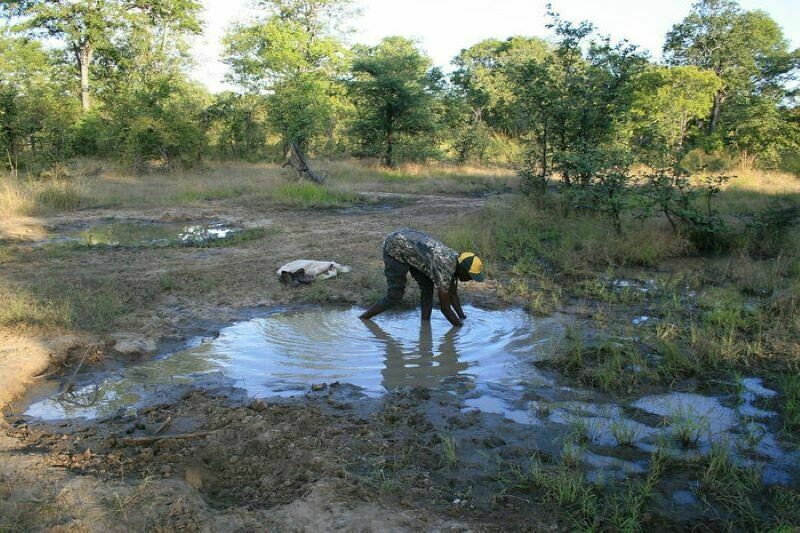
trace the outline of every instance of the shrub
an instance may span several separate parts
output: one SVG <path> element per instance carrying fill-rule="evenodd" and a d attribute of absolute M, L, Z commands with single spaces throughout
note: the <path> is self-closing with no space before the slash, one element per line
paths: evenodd
<path fill-rule="evenodd" d="M 697 148 L 689 151 L 681 160 L 680 165 L 682 168 L 690 173 L 711 172 L 723 172 L 729 170 L 733 167 L 733 158 L 725 152 L 720 150 L 708 152 L 701 149 Z"/>

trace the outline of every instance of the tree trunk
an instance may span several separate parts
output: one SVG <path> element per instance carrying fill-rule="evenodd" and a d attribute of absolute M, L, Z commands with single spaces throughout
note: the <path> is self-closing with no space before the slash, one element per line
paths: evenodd
<path fill-rule="evenodd" d="M 713 103 L 710 120 L 709 119 L 708 132 L 709 134 L 713 134 L 716 129 L 718 125 L 720 114 L 722 104 L 725 98 L 725 93 L 721 90 L 715 93 Z"/>
<path fill-rule="evenodd" d="M 81 80 L 81 102 L 82 112 L 87 113 L 91 108 L 91 104 L 89 88 L 89 68 L 93 55 L 93 51 L 89 42 L 84 42 L 80 47 L 77 53 Z"/>
<path fill-rule="evenodd" d="M 385 166 L 389 167 L 393 167 L 393 153 L 394 137 L 393 122 L 393 118 L 391 115 L 387 117 L 387 123 L 385 140 L 386 144 L 386 150 L 384 156 L 384 162 Z"/>

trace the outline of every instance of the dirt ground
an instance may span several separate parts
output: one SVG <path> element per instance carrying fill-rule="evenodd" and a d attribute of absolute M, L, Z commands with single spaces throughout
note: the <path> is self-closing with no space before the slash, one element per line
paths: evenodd
<path fill-rule="evenodd" d="M 152 529 L 225 530 L 477 530 L 516 525 L 525 529 L 552 529 L 556 522 L 531 513 L 531 506 L 499 501 L 494 476 L 484 464 L 453 470 L 444 459 L 440 431 L 469 425 L 453 400 L 418 390 L 404 390 L 378 401 L 367 399 L 348 387 L 331 387 L 294 402 L 251 402 L 233 390 L 186 391 L 165 404 L 134 417 L 118 417 L 96 424 L 31 425 L 14 414 L 9 402 L 28 388 L 64 387 L 72 374 L 109 361 L 136 361 L 170 349 L 198 334 L 211 334 L 232 321 L 258 309 L 314 301 L 367 304 L 382 292 L 380 244 L 384 234 L 405 225 L 436 233 L 449 224 L 459 224 L 486 202 L 484 197 L 413 196 L 382 194 L 372 198 L 373 204 L 391 207 L 338 210 L 295 210 L 276 206 L 244 208 L 227 202 L 210 202 L 201 207 L 136 210 L 94 209 L 50 217 L 4 219 L 4 238 L 36 236 L 105 219 L 200 222 L 213 220 L 267 229 L 266 236 L 239 245 L 214 248 L 114 248 L 59 254 L 30 247 L 23 250 L 24 261 L 3 265 L 3 279 L 24 289 L 40 280 L 59 279 L 83 288 L 92 280 L 105 280 L 126 288 L 126 297 L 138 304 L 122 325 L 108 332 L 33 330 L 4 333 L 0 345 L 0 402 L 5 408 L 4 433 L 0 440 L 0 530 L 103 531 Z M 351 265 L 353 273 L 297 290 L 281 286 L 274 272 L 282 263 L 301 258 L 325 259 Z M 508 441 L 475 432 L 470 447 L 489 450 L 502 444 L 511 455 L 529 453 L 535 442 L 519 450 L 520 436 Z M 468 301 L 485 306 L 499 306 L 495 282 L 467 289 Z M 193 438 L 165 439 L 168 434 L 197 434 Z M 496 414 L 486 427 L 502 424 Z M 481 495 L 467 498 L 463 493 L 474 489 Z M 156 433 L 154 441 L 135 440 Z"/>

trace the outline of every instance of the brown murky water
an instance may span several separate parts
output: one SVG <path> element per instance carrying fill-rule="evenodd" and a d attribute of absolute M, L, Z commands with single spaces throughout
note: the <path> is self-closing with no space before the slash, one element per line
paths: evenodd
<path fill-rule="evenodd" d="M 175 383 L 189 383 L 205 374 L 218 372 L 255 397 L 300 395 L 314 384 L 339 382 L 357 385 L 372 397 L 402 386 L 437 387 L 455 383 L 462 389 L 511 388 L 542 379 L 532 362 L 547 356 L 563 335 L 564 325 L 560 319 L 533 319 L 521 310 L 489 311 L 467 307 L 468 320 L 463 328 L 451 328 L 444 318 L 436 316 L 429 324 L 421 324 L 418 312 L 387 313 L 373 321 L 360 321 L 358 309 L 320 309 L 277 312 L 268 316 L 238 323 L 222 330 L 217 338 L 199 341 L 193 347 L 147 363 L 126 368 L 119 374 L 85 386 L 69 397 L 43 400 L 30 406 L 26 414 L 46 419 L 105 416 L 146 399 L 149 390 Z"/>

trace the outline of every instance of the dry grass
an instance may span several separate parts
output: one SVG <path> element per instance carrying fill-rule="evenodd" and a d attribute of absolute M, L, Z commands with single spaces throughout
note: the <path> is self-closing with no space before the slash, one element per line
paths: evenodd
<path fill-rule="evenodd" d="M 386 168 L 373 161 L 367 160 L 322 161 L 318 164 L 328 176 L 331 182 L 349 190 L 394 192 L 423 194 L 433 193 L 465 194 L 505 190 L 516 187 L 518 179 L 513 171 L 507 168 L 493 167 L 481 167 L 470 165 L 458 165 L 439 163 L 406 163 L 394 168 Z"/>
<path fill-rule="evenodd" d="M 21 181 L 8 178 L 0 179 L 0 215 L 36 215 L 52 212 L 73 210 L 90 203 L 84 183 L 81 179 L 71 180 L 62 179 L 41 181 L 29 180 Z"/>
<path fill-rule="evenodd" d="M 88 207 L 149 207 L 191 205 L 212 201 L 241 200 L 260 203 L 277 203 L 301 208 L 340 205 L 357 201 L 358 192 L 384 191 L 416 194 L 425 193 L 469 194 L 508 189 L 514 186 L 516 179 L 510 170 L 440 164 L 406 164 L 394 169 L 386 169 L 374 163 L 351 160 L 345 161 L 318 161 L 313 163 L 328 179 L 326 187 L 313 194 L 305 184 L 299 183 L 294 171 L 272 163 L 208 162 L 205 169 L 137 175 L 108 163 L 89 160 L 77 160 L 70 165 L 70 177 L 45 180 L 0 178 L 0 215 L 37 215 Z"/>
<path fill-rule="evenodd" d="M 152 174 L 138 175 L 112 167 L 87 179 L 86 188 L 91 190 L 98 206 L 141 207 L 150 207 L 191 204 L 208 201 L 231 199 L 260 192 L 286 183 L 286 174 L 278 165 L 268 164 L 238 163 L 212 163 L 204 170 L 191 170 L 165 174 Z"/>
<path fill-rule="evenodd" d="M 773 172 L 761 172 L 750 170 L 745 170 L 738 172 L 732 172 L 736 177 L 726 184 L 719 199 L 719 205 L 722 212 L 740 214 L 749 214 L 766 209 L 778 203 L 785 203 L 789 202 L 800 203 L 800 177 L 792 174 Z"/>

